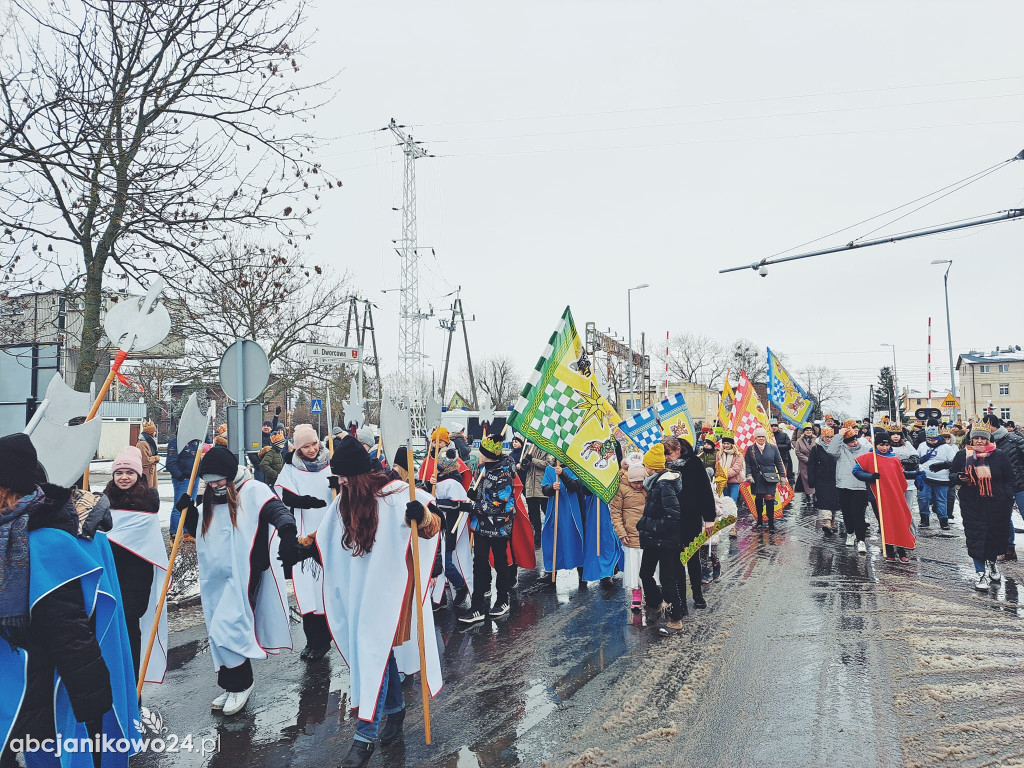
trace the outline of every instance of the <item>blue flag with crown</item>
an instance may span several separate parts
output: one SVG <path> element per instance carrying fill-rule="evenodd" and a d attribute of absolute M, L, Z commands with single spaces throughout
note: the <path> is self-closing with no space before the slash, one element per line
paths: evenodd
<path fill-rule="evenodd" d="M 809 418 L 815 404 L 804 389 L 800 387 L 781 364 L 769 347 L 767 351 L 769 384 L 768 391 L 770 401 L 776 406 L 779 416 L 794 426 L 800 426 Z"/>

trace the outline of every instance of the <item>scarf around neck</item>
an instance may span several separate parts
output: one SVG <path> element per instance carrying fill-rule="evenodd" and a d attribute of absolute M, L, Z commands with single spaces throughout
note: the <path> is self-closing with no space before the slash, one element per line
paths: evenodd
<path fill-rule="evenodd" d="M 965 449 L 967 458 L 966 465 L 966 472 L 969 484 L 976 486 L 980 496 L 992 497 L 992 481 L 991 468 L 987 461 L 997 446 L 991 443 L 983 447 L 969 447 Z"/>
<path fill-rule="evenodd" d="M 330 453 L 326 448 L 322 447 L 315 459 L 309 460 L 302 456 L 299 450 L 296 448 L 292 461 L 293 465 L 301 469 L 311 472 L 318 472 L 324 469 L 330 462 Z"/>
<path fill-rule="evenodd" d="M 43 500 L 44 494 L 38 486 L 32 493 L 21 498 L 10 507 L 0 512 L 0 636 L 12 645 L 23 645 L 30 619 L 29 590 L 29 551 L 27 526 L 30 510 Z"/>

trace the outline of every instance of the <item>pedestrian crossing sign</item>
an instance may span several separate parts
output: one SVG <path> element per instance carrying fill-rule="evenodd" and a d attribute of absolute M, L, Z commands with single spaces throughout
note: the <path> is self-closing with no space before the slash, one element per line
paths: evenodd
<path fill-rule="evenodd" d="M 959 402 L 952 394 L 948 394 L 941 404 L 940 408 L 959 408 Z"/>
<path fill-rule="evenodd" d="M 311 404 L 311 413 L 316 414 L 322 413 L 322 399 L 312 399 Z"/>

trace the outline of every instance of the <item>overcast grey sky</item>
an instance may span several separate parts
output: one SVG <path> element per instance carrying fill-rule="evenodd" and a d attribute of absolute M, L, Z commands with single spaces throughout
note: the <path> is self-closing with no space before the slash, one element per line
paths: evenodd
<path fill-rule="evenodd" d="M 343 178 L 344 191 L 326 198 L 311 248 L 316 261 L 352 271 L 358 289 L 377 303 L 378 342 L 389 370 L 396 365 L 398 294 L 398 262 L 391 240 L 399 235 L 402 161 L 388 132 L 373 132 L 394 116 L 439 157 L 418 161 L 419 243 L 437 248 L 421 262 L 421 302 L 443 311 L 452 299 L 442 297 L 461 284 L 475 357 L 506 350 L 528 371 L 568 302 L 581 329 L 588 319 L 626 336 L 626 287 L 648 281 L 653 287 L 634 294 L 633 327 L 661 345 L 666 331 L 700 331 L 727 343 L 741 335 L 787 353 L 791 368 L 824 363 L 844 371 L 858 401 L 892 354 L 882 343 L 896 343 L 901 382 L 924 386 L 927 317 L 933 316 L 936 385 L 948 385 L 942 269 L 929 261 L 949 257 L 954 351 L 1024 342 L 1020 301 L 1022 224 L 1012 223 L 774 267 L 765 280 L 750 271 L 719 276 L 719 268 L 749 263 L 901 205 L 1011 157 L 1024 147 L 1024 64 L 1019 39 L 1024 3 L 907 2 L 716 4 L 661 2 L 321 3 L 311 14 L 316 37 L 312 63 L 319 74 L 342 68 L 337 98 L 316 117 L 320 133 L 331 137 L 323 163 Z M 1024 204 L 1024 163 L 1014 163 L 873 236 L 1012 208 Z M 443 362 L 442 332 L 431 319 L 423 337 L 429 365 Z M 889 216 L 816 243 L 814 247 L 842 244 L 890 220 Z"/>

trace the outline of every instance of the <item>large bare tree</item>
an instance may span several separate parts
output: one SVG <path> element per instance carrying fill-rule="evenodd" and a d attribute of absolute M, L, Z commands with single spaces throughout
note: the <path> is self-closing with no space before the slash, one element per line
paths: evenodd
<path fill-rule="evenodd" d="M 322 369 L 304 356 L 304 344 L 308 342 L 334 343 L 344 324 L 350 296 L 348 276 L 301 263 L 300 256 L 289 249 L 244 243 L 228 243 L 198 281 L 172 281 L 173 292 L 187 308 L 186 359 L 194 372 L 211 372 L 227 347 L 239 337 L 255 340 L 263 346 L 274 372 L 278 374 L 277 387 L 284 388 L 300 385 L 306 379 L 323 381 L 341 378 L 333 365 Z"/>
<path fill-rule="evenodd" d="M 848 388 L 841 373 L 834 369 L 824 366 L 808 366 L 795 374 L 815 403 L 812 417 L 819 419 L 823 417 L 824 413 L 834 410 L 839 406 L 845 404 L 849 395 Z"/>
<path fill-rule="evenodd" d="M 75 388 L 86 391 L 97 366 L 102 289 L 112 274 L 147 283 L 149 273 L 190 265 L 203 269 L 230 232 L 248 227 L 275 234 L 295 248 L 321 189 L 341 186 L 324 174 L 312 157 L 316 144 L 303 125 L 315 106 L 306 102 L 307 91 L 322 84 L 302 81 L 298 72 L 307 40 L 303 37 L 304 7 L 302 0 L 87 0 L 78 2 L 14 0 L 18 19 L 5 40 L 0 65 L 0 270 L 9 281 L 44 266 L 62 283 L 84 291 L 85 319 Z"/>
<path fill-rule="evenodd" d="M 659 354 L 661 360 L 668 363 L 669 373 L 679 379 L 711 387 L 721 384 L 722 379 L 729 366 L 729 355 L 720 343 L 705 335 L 687 332 L 674 334 L 669 341 L 667 357 L 664 352 Z"/>

